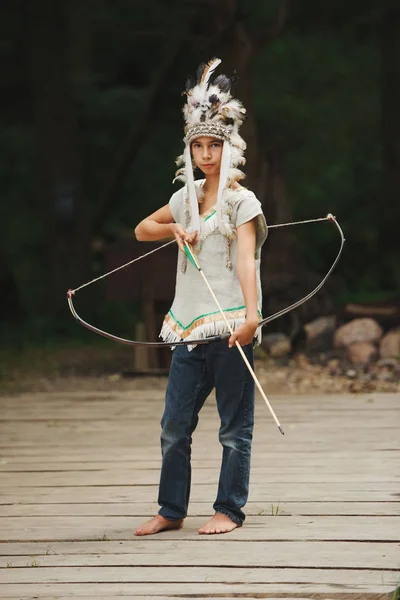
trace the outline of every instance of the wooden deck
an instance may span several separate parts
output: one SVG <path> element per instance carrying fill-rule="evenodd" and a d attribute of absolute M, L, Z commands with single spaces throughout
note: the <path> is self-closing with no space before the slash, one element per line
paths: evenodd
<path fill-rule="evenodd" d="M 281 437 L 260 397 L 257 401 L 257 420 L 254 444 L 251 493 L 247 509 L 248 518 L 244 527 L 224 536 L 202 537 L 196 532 L 209 516 L 216 489 L 221 455 L 217 440 L 218 418 L 212 396 L 203 410 L 193 447 L 193 482 L 190 511 L 183 530 L 145 538 L 134 538 L 132 529 L 157 511 L 156 499 L 159 470 L 159 424 L 164 396 L 160 390 L 133 389 L 129 392 L 58 393 L 34 394 L 0 398 L 0 480 L 1 490 L 0 523 L 0 600 L 38 598 L 109 600 L 120 596 L 137 600 L 148 598 L 273 598 L 366 599 L 390 598 L 400 581 L 400 506 L 399 397 L 395 395 L 331 396 L 275 396 L 270 399 L 287 435 Z"/>

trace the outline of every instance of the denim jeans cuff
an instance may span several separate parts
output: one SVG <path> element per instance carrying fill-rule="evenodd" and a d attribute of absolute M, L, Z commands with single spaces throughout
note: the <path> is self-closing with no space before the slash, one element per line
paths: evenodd
<path fill-rule="evenodd" d="M 169 510 L 162 506 L 158 512 L 158 514 L 167 519 L 172 521 L 176 521 L 184 519 L 188 515 L 177 516 L 176 512 L 172 515 L 171 516 L 171 511 L 167 511 Z"/>
<path fill-rule="evenodd" d="M 224 508 L 220 507 L 215 507 L 214 505 L 214 510 L 219 513 L 223 514 L 226 516 L 238 526 L 242 526 L 244 521 L 244 519 L 240 519 L 240 518 Z"/>

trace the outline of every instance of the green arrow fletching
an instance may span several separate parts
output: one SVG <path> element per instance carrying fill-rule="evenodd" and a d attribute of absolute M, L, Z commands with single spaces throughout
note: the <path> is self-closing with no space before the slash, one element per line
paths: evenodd
<path fill-rule="evenodd" d="M 186 245 L 184 246 L 184 250 L 189 260 L 194 266 L 198 271 L 198 267 L 191 254 L 191 253 Z"/>

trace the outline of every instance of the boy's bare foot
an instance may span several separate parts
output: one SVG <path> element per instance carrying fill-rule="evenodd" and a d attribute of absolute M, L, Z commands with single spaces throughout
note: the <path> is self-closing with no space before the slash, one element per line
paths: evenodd
<path fill-rule="evenodd" d="M 155 534 L 163 531 L 176 529 L 180 529 L 183 525 L 183 519 L 177 520 L 170 520 L 163 517 L 158 514 L 135 530 L 134 535 L 138 536 L 142 536 Z"/>
<path fill-rule="evenodd" d="M 234 522 L 227 516 L 221 513 L 216 512 L 214 516 L 201 528 L 198 531 L 199 534 L 217 534 L 226 533 L 232 531 L 239 526 Z"/>

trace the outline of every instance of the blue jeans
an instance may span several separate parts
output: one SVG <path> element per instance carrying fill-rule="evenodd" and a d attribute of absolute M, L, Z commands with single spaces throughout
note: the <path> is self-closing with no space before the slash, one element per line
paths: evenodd
<path fill-rule="evenodd" d="M 242 524 L 245 518 L 242 508 L 246 503 L 248 495 L 250 468 L 251 447 L 254 421 L 254 382 L 237 348 L 229 348 L 226 342 L 199 345 L 190 352 L 186 346 L 177 346 L 173 352 L 166 395 L 165 410 L 161 423 L 162 429 L 161 437 L 162 463 L 158 500 L 160 507 L 159 514 L 171 520 L 186 518 L 189 500 L 191 480 L 191 449 L 192 435 L 198 423 L 200 409 L 215 386 L 217 406 L 221 422 L 219 432 L 219 440 L 223 448 L 222 461 L 217 497 L 213 507 L 215 511 L 225 514 L 238 525 Z M 253 366 L 253 353 L 252 344 L 242 347 L 249 362 Z"/>

